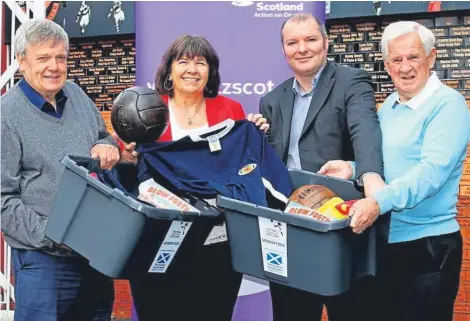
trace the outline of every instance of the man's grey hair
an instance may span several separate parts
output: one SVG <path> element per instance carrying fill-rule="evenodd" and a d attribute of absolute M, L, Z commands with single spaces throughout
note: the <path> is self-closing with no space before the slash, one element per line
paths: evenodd
<path fill-rule="evenodd" d="M 383 55 L 383 59 L 386 60 L 388 56 L 389 47 L 388 49 L 389 42 L 401 36 L 405 35 L 409 33 L 416 32 L 419 36 L 424 48 L 426 55 L 428 55 L 433 47 L 435 47 L 436 39 L 433 33 L 429 29 L 418 23 L 413 21 L 400 21 L 392 23 L 385 28 L 382 35 L 381 44 L 381 50 Z"/>
<path fill-rule="evenodd" d="M 67 52 L 69 51 L 69 39 L 67 34 L 61 26 L 51 20 L 45 19 L 30 19 L 23 23 L 16 32 L 16 36 L 14 40 L 15 54 L 18 55 L 25 56 L 28 46 L 46 42 L 52 40 L 55 46 L 60 43 L 64 44 Z"/>
<path fill-rule="evenodd" d="M 327 37 L 327 33 L 325 25 L 316 17 L 309 13 L 298 13 L 291 16 L 282 23 L 280 32 L 281 34 L 281 43 L 283 43 L 283 33 L 286 23 L 290 21 L 297 22 L 307 21 L 310 20 L 314 20 L 317 24 L 318 25 L 322 35 L 325 40 Z"/>

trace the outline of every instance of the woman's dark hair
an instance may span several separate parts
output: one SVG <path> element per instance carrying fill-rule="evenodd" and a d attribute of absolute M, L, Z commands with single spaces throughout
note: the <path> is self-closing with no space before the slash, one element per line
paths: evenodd
<path fill-rule="evenodd" d="M 173 88 L 173 82 L 169 78 L 173 61 L 178 60 L 185 56 L 190 59 L 197 57 L 204 57 L 209 65 L 209 72 L 208 81 L 205 89 L 204 90 L 204 97 L 208 97 L 212 98 L 217 96 L 220 84 L 219 63 L 218 55 L 208 40 L 200 36 L 182 35 L 175 40 L 163 55 L 162 60 L 155 77 L 155 87 L 158 93 L 162 95 L 166 94 L 172 97 L 174 93 Z"/>

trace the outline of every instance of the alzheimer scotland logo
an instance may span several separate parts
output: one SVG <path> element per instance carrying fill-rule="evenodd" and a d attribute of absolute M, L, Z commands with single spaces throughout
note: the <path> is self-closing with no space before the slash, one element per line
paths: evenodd
<path fill-rule="evenodd" d="M 255 18 L 286 18 L 292 15 L 297 12 L 304 12 L 304 2 L 270 2 L 257 2 L 255 6 L 256 9 L 254 15 Z M 249 7 L 255 4 L 253 1 L 232 1 L 231 4 L 237 7 Z"/>
<path fill-rule="evenodd" d="M 252 1 L 247 1 L 241 0 L 239 1 L 232 1 L 232 5 L 237 6 L 243 7 L 248 6 L 250 6 L 254 4 L 254 2 Z"/>
<path fill-rule="evenodd" d="M 168 252 L 164 252 L 160 254 L 157 259 L 157 264 L 167 264 L 171 258 L 171 253 Z"/>
<path fill-rule="evenodd" d="M 271 252 L 267 252 L 266 255 L 267 262 L 274 265 L 282 265 L 282 256 L 276 253 Z"/>

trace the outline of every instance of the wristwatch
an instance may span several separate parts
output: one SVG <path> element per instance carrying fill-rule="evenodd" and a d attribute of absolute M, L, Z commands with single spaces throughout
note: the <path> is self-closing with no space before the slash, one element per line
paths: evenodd
<path fill-rule="evenodd" d="M 367 172 L 363 174 L 360 177 L 356 179 L 356 184 L 361 187 L 364 187 L 363 178 L 368 175 L 373 174 L 377 175 L 381 176 L 380 175 L 374 172 Z"/>

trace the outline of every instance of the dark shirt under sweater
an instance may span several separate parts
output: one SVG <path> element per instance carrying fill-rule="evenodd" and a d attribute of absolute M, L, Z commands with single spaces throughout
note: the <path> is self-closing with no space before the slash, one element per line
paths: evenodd
<path fill-rule="evenodd" d="M 113 138 L 107 133 L 105 124 L 97 108 L 91 100 L 75 83 L 67 81 L 63 89 L 64 93 L 67 98 L 61 118 L 54 117 L 42 111 L 29 101 L 18 84 L 12 87 L 1 99 L 1 229 L 7 242 L 11 247 L 21 249 L 40 249 L 55 254 L 60 254 L 53 242 L 45 236 L 45 229 L 48 217 L 64 168 L 60 162 L 65 155 L 89 156 L 92 147 L 96 144 L 110 144 L 117 146 Z"/>

